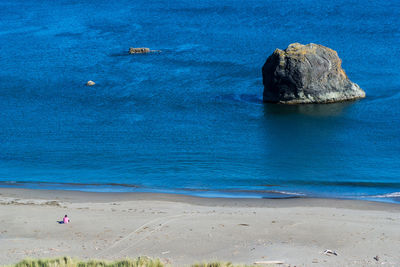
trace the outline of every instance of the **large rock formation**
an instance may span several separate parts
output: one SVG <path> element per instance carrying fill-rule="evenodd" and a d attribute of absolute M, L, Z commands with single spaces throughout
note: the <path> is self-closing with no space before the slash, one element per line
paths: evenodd
<path fill-rule="evenodd" d="M 276 49 L 268 58 L 262 69 L 264 89 L 263 98 L 264 102 L 270 102 L 288 104 L 317 103 L 326 103 L 337 102 L 356 99 L 365 97 L 365 92 L 356 84 L 350 81 L 341 66 L 341 61 L 336 51 L 321 45 L 313 44 L 302 45 L 298 43 L 290 44 L 285 50 Z"/>

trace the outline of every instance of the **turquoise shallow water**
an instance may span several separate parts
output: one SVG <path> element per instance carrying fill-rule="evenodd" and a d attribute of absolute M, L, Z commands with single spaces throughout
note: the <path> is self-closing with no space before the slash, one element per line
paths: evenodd
<path fill-rule="evenodd" d="M 128 191 L 173 192 L 205 196 L 240 197 L 292 197 L 307 196 L 373 199 L 384 201 L 399 201 L 400 197 L 400 18 L 400 2 L 396 1 L 224 1 L 101 1 L 50 1 L 6 0 L 0 2 L 0 168 L 0 186 L 101 191 Z M 348 76 L 366 91 L 368 97 L 360 101 L 325 105 L 283 106 L 262 103 L 261 66 L 275 48 L 285 48 L 292 42 L 319 43 L 337 50 Z M 163 53 L 144 55 L 126 55 L 129 46 L 159 49 Z M 83 86 L 89 79 L 97 82 L 94 87 Z"/>

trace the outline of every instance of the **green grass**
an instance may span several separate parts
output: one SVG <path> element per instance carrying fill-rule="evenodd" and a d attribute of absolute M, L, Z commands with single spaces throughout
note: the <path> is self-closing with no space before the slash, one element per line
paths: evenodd
<path fill-rule="evenodd" d="M 93 266 L 100 267 L 165 267 L 165 265 L 158 260 L 153 260 L 149 258 L 145 257 L 139 257 L 135 259 L 128 259 L 110 262 L 109 261 L 97 260 L 83 261 L 75 259 L 68 257 L 61 257 L 63 258 L 45 259 L 25 259 L 11 267 L 95 267 Z"/>
<path fill-rule="evenodd" d="M 75 259 L 68 257 L 60 257 L 62 258 L 46 259 L 26 259 L 21 261 L 14 265 L 9 266 L 12 267 L 171 267 L 171 265 L 167 265 L 163 263 L 157 259 L 156 260 L 146 257 L 139 257 L 135 259 L 128 259 L 116 261 L 93 260 L 87 261 L 83 261 Z M 233 265 L 232 263 L 214 262 L 209 263 L 199 263 L 191 265 L 191 267 L 245 267 L 247 266 Z"/>

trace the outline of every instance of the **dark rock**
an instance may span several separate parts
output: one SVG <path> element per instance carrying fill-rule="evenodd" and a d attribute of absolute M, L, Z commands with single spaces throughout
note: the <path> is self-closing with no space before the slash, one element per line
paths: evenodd
<path fill-rule="evenodd" d="M 327 103 L 358 99 L 365 97 L 365 92 L 356 84 L 350 81 L 341 66 L 341 61 L 336 51 L 321 45 L 313 44 L 302 45 L 298 43 L 290 44 L 285 50 L 276 49 L 268 58 L 262 69 L 264 89 L 263 98 L 263 102 L 268 102 L 288 104 L 319 103 Z"/>

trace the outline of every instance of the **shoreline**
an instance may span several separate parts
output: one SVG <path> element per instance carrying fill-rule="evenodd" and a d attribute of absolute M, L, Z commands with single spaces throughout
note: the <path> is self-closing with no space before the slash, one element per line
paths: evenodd
<path fill-rule="evenodd" d="M 92 184 L 41 182 L 22 182 L 0 181 L 0 188 L 38 190 L 59 191 L 93 193 L 138 194 L 154 194 L 179 195 L 202 198 L 239 199 L 279 199 L 302 198 L 342 200 L 341 199 L 385 203 L 400 204 L 400 192 L 393 192 L 381 194 L 375 194 L 370 196 L 328 195 L 307 194 L 303 192 L 298 192 L 273 189 L 269 190 L 245 189 L 192 189 L 184 188 L 180 189 L 168 188 L 164 189 L 158 188 L 150 188 L 132 184 L 120 184 L 116 183 L 106 184 Z"/>
<path fill-rule="evenodd" d="M 289 192 L 281 190 L 268 190 L 246 189 L 201 189 L 179 188 L 167 188 L 147 187 L 131 184 L 125 184 L 111 183 L 105 184 L 89 183 L 91 184 L 83 183 L 64 183 L 42 182 L 16 182 L 4 181 L 0 183 L 0 188 L 30 189 L 37 190 L 54 190 L 73 191 L 88 192 L 109 193 L 107 192 L 116 193 L 147 193 L 181 195 L 185 195 L 197 197 L 212 198 L 216 197 L 221 198 L 248 198 L 253 199 L 270 198 L 279 199 L 305 196 L 304 194 L 295 192 Z"/>
<path fill-rule="evenodd" d="M 307 205 L 315 207 L 332 207 L 354 209 L 361 209 L 378 210 L 382 209 L 389 210 L 391 209 L 400 211 L 400 205 L 396 203 L 373 201 L 369 200 L 338 198 L 324 198 L 302 197 L 274 198 L 245 198 L 241 197 L 237 198 L 219 197 L 202 197 L 183 194 L 165 193 L 143 192 L 94 192 L 74 190 L 52 189 L 38 189 L 16 188 L 10 188 L 0 187 L 0 199 L 9 198 L 17 198 L 20 200 L 33 200 L 52 201 L 56 200 L 61 202 L 78 203 L 102 203 L 128 201 L 162 201 L 180 203 L 203 206 L 242 207 L 268 207 L 272 208 L 287 207 L 291 207 Z"/>
<path fill-rule="evenodd" d="M 41 190 L 0 188 L 0 264 L 12 264 L 24 258 L 50 258 L 60 256 L 69 256 L 83 259 L 103 259 L 112 260 L 146 255 L 176 266 L 186 266 L 195 262 L 228 261 L 235 263 L 252 264 L 257 261 L 283 261 L 285 266 L 374 266 L 384 263 L 388 266 L 394 266 L 400 262 L 397 249 L 400 245 L 400 206 L 396 204 L 358 200 L 320 199 L 307 198 L 285 199 L 242 199 L 202 198 L 190 196 L 152 193 L 107 193 L 54 190 Z M 65 213 L 71 218 L 71 224 L 61 225 L 57 223 Z M 322 253 L 327 249 L 337 251 L 338 256 L 328 256 Z M 378 263 L 373 257 L 378 255 L 380 259 Z"/>

